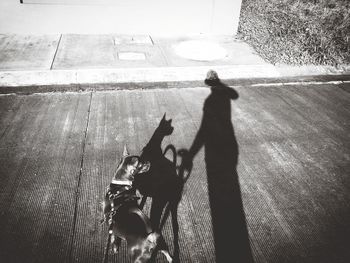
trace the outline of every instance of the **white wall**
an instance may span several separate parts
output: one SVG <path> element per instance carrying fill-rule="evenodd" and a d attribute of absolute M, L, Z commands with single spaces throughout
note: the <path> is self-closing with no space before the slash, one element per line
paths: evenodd
<path fill-rule="evenodd" d="M 169 36 L 191 34 L 215 34 L 232 35 L 236 33 L 240 10 L 241 0 L 118 0 L 27 0 L 23 0 L 25 4 L 20 4 L 18 0 L 0 0 L 0 33 L 44 34 L 67 33 L 79 33 L 102 34 L 108 33 L 123 34 L 141 34 L 164 35 Z M 30 1 L 38 4 L 29 4 Z M 46 2 L 50 4 L 41 4 Z"/>

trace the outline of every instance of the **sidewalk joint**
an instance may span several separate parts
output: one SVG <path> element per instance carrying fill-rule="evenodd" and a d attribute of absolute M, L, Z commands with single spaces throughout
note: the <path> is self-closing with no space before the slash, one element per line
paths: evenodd
<path fill-rule="evenodd" d="M 69 262 L 73 262 L 73 250 L 74 240 L 76 232 L 77 215 L 78 211 L 78 206 L 80 191 L 81 183 L 81 179 L 83 171 L 84 160 L 86 144 L 87 136 L 89 125 L 91 108 L 93 92 L 91 90 L 90 95 L 89 103 L 86 126 L 84 133 L 84 137 L 82 145 L 82 151 L 78 178 L 77 187 L 75 193 L 75 203 L 73 221 L 73 226 L 70 241 Z"/>
<path fill-rule="evenodd" d="M 150 36 L 152 35 L 149 35 L 150 41 L 151 39 L 152 46 L 154 46 L 154 41 L 152 37 Z"/>
<path fill-rule="evenodd" d="M 53 65 L 56 58 L 57 53 L 59 48 L 62 37 L 62 35 L 61 33 L 57 44 L 57 45 L 54 55 L 50 68 L 51 71 L 53 69 Z"/>

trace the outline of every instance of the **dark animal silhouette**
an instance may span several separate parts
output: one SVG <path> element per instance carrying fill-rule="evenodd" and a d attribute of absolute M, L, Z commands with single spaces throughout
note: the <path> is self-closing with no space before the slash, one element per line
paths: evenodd
<path fill-rule="evenodd" d="M 174 238 L 174 261 L 178 260 L 179 252 L 178 238 L 179 224 L 178 226 L 177 211 L 178 205 L 181 199 L 184 182 L 183 174 L 178 174 L 178 167 L 176 166 L 177 158 L 176 148 L 170 144 L 162 152 L 162 142 L 165 136 L 171 135 L 174 129 L 171 124 L 172 120 L 166 120 L 166 116 L 165 113 L 151 138 L 145 147 L 144 147 L 140 156 L 141 160 L 150 162 L 151 164 L 150 170 L 140 176 L 135 178 L 134 185 L 140 192 L 143 196 L 140 206 L 142 210 L 148 196 L 152 198 L 150 217 L 152 228 L 160 230 L 164 224 L 167 217 L 171 212 L 172 223 Z M 173 160 L 170 160 L 164 156 L 167 151 L 172 151 L 173 155 Z M 164 213 L 163 219 L 161 222 L 161 218 L 163 211 Z"/>

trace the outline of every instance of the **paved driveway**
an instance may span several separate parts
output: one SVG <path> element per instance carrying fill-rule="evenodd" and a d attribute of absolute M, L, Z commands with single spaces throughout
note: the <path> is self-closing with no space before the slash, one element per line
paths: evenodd
<path fill-rule="evenodd" d="M 240 98 L 230 100 L 229 93 L 218 94 L 205 87 L 122 91 L 36 94 L 28 95 L 0 95 L 0 203 L 1 207 L 0 226 L 0 262 L 103 262 L 107 237 L 107 228 L 99 223 L 101 216 L 100 203 L 122 153 L 122 147 L 126 143 L 131 153 L 139 153 L 148 141 L 164 113 L 173 120 L 174 133 L 164 139 L 163 146 L 172 143 L 178 149 L 196 147 L 192 173 L 185 185 L 177 216 L 180 223 L 178 242 L 181 262 L 246 262 L 253 259 L 257 262 L 347 262 L 350 257 L 348 248 L 350 232 L 350 87 L 331 84 L 301 86 L 241 86 L 235 88 Z M 168 219 L 163 232 L 172 251 L 173 246 L 172 220 Z M 124 243 L 118 255 L 109 255 L 109 262 L 127 262 L 126 248 Z M 157 262 L 165 262 L 165 258 L 160 254 Z M 145 205 L 148 214 L 151 199 Z"/>

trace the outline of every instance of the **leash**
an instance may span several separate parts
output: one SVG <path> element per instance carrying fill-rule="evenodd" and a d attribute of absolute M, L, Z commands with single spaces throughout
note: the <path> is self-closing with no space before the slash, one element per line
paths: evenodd
<path fill-rule="evenodd" d="M 132 188 L 131 184 L 122 184 L 124 185 L 117 184 L 112 181 L 112 183 L 107 187 L 107 191 L 105 197 L 107 198 L 111 201 L 110 206 L 111 204 L 111 210 L 108 215 L 108 216 L 104 215 L 104 217 L 100 222 L 101 224 L 105 222 L 107 217 L 110 219 L 114 216 L 116 212 L 121 206 L 130 201 L 134 201 L 140 198 L 133 193 L 127 194 L 125 195 L 124 193 L 132 189 Z M 111 184 L 117 187 L 120 186 L 116 192 L 114 194 L 111 188 Z M 116 207 L 115 202 L 115 201 L 119 201 L 120 202 Z"/>
<path fill-rule="evenodd" d="M 138 200 L 140 198 L 134 193 L 126 193 L 132 189 L 132 185 L 124 182 L 115 180 L 111 182 L 111 183 L 107 189 L 106 197 L 110 200 L 111 209 L 108 215 L 104 215 L 104 218 L 100 222 L 101 224 L 107 221 L 108 223 L 108 235 L 106 248 L 103 261 L 104 263 L 108 263 L 108 255 L 110 247 L 112 237 L 113 233 L 113 229 L 115 222 L 113 218 L 121 207 L 129 202 Z M 117 188 L 117 192 L 116 190 L 115 194 L 112 188 Z M 118 250 L 119 252 L 120 242 L 118 242 Z"/>
<path fill-rule="evenodd" d="M 104 255 L 103 262 L 104 263 L 108 263 L 108 255 L 109 249 L 111 238 L 111 234 L 109 234 L 107 240 L 107 244 Z"/>

